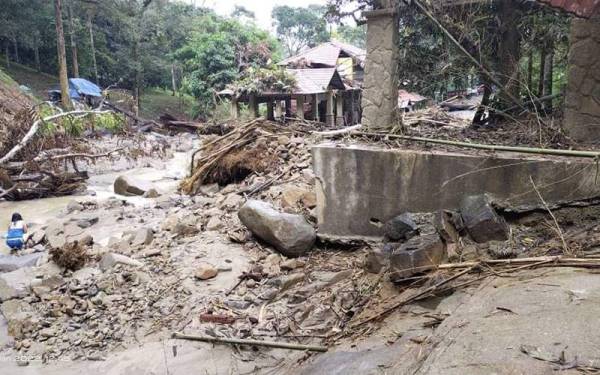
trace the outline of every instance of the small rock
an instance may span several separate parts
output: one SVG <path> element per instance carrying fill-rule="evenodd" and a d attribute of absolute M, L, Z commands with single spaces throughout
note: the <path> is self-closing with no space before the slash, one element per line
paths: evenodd
<path fill-rule="evenodd" d="M 237 209 L 243 200 L 243 197 L 236 193 L 233 193 L 228 195 L 223 203 L 223 206 L 227 208 L 232 208 Z"/>
<path fill-rule="evenodd" d="M 246 286 L 249 288 L 254 288 L 256 285 L 256 281 L 252 279 L 248 279 L 247 281 L 246 279 Z"/>
<path fill-rule="evenodd" d="M 484 243 L 490 241 L 504 241 L 508 239 L 509 231 L 508 225 L 504 219 L 495 212 L 491 205 L 489 198 L 484 194 L 480 195 L 465 197 L 461 203 L 461 214 L 466 230 L 473 240 L 478 243 Z"/>
<path fill-rule="evenodd" d="M 143 195 L 143 197 L 148 198 L 156 198 L 160 197 L 160 193 L 154 188 L 150 188 L 150 189 L 146 191 Z"/>
<path fill-rule="evenodd" d="M 405 240 L 415 236 L 419 233 L 418 228 L 416 224 L 412 218 L 410 213 L 403 213 L 386 222 L 383 228 L 383 231 L 386 238 L 392 241 L 396 241 Z"/>
<path fill-rule="evenodd" d="M 202 194 L 211 196 L 212 195 L 218 192 L 219 192 L 220 188 L 217 182 L 212 184 L 201 185 L 199 189 Z"/>
<path fill-rule="evenodd" d="M 305 255 L 313 246 L 316 240 L 316 233 L 313 227 L 305 220 L 303 216 L 279 212 L 271 205 L 267 203 L 255 200 L 250 200 L 243 205 L 238 214 L 242 223 L 255 235 L 272 245 L 283 254 L 290 257 L 295 257 Z"/>
<path fill-rule="evenodd" d="M 147 228 L 142 228 L 137 231 L 133 240 L 132 243 L 135 246 L 148 245 L 153 242 L 154 236 L 153 232 L 151 229 Z"/>
<path fill-rule="evenodd" d="M 287 276 L 282 279 L 281 287 L 280 291 L 282 292 L 301 282 L 305 279 L 306 275 L 303 273 L 295 273 Z"/>
<path fill-rule="evenodd" d="M 283 270 L 293 270 L 304 266 L 304 262 L 300 261 L 296 259 L 288 259 L 280 264 L 280 268 Z"/>
<path fill-rule="evenodd" d="M 129 265 L 133 267 L 141 267 L 144 265 L 139 261 L 133 259 L 121 254 L 111 253 L 106 253 L 102 258 L 100 262 L 100 267 L 103 271 L 111 268 L 117 264 Z"/>
<path fill-rule="evenodd" d="M 212 217 L 211 217 L 206 225 L 206 230 L 211 231 L 216 231 L 222 228 L 223 226 L 223 224 L 219 217 L 215 216 L 214 216 Z"/>
<path fill-rule="evenodd" d="M 67 213 L 71 213 L 77 211 L 82 211 L 84 208 L 84 206 L 80 203 L 75 200 L 70 200 L 66 207 L 66 211 Z"/>
<path fill-rule="evenodd" d="M 144 194 L 146 190 L 137 185 L 140 185 L 125 176 L 120 176 L 114 181 L 113 188 L 115 193 L 120 195 L 127 196 L 140 196 Z"/>
<path fill-rule="evenodd" d="M 213 278 L 217 276 L 218 272 L 217 268 L 209 264 L 201 264 L 196 270 L 194 274 L 195 278 L 202 280 L 205 280 Z"/>
<path fill-rule="evenodd" d="M 99 222 L 99 217 L 96 215 L 81 215 L 70 220 L 74 222 L 75 222 L 76 226 L 83 229 L 88 228 L 94 225 Z"/>

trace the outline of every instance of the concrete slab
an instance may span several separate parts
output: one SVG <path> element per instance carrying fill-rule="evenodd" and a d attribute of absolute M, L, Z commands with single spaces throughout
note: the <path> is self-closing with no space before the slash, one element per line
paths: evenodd
<path fill-rule="evenodd" d="M 382 236 L 381 224 L 403 212 L 431 212 L 443 209 L 457 209 L 463 196 L 485 193 L 489 193 L 498 201 L 510 206 L 541 204 L 530 182 L 530 176 L 547 202 L 558 202 L 590 198 L 600 195 L 600 184 L 596 183 L 597 174 L 596 165 L 593 160 L 578 158 L 546 158 L 514 153 L 475 153 L 468 154 L 441 151 L 393 150 L 361 145 L 343 147 L 332 143 L 313 146 L 313 168 L 316 176 L 317 214 L 320 235 L 326 237 Z"/>

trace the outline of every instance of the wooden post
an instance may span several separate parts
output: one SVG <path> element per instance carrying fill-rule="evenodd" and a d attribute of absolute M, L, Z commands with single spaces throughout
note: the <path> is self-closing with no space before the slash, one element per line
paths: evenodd
<path fill-rule="evenodd" d="M 274 120 L 274 103 L 272 99 L 268 99 L 267 104 L 267 119 L 270 120 Z"/>
<path fill-rule="evenodd" d="M 318 94 L 314 94 L 312 97 L 312 120 L 317 122 L 320 121 L 319 116 L 319 108 L 318 110 L 319 104 L 319 99 Z"/>
<path fill-rule="evenodd" d="M 234 119 L 238 119 L 239 117 L 239 106 L 236 98 L 232 97 L 230 104 L 231 108 L 231 118 Z"/>
<path fill-rule="evenodd" d="M 350 97 L 349 104 L 350 108 L 349 109 L 351 117 L 351 124 L 349 125 L 354 125 L 357 123 L 357 119 L 355 105 L 355 91 L 353 90 L 351 91 L 350 92 Z"/>
<path fill-rule="evenodd" d="M 305 96 L 301 95 L 296 98 L 296 117 L 303 121 L 304 118 L 304 97 Z"/>
<path fill-rule="evenodd" d="M 334 126 L 335 124 L 334 109 L 334 100 L 333 93 L 330 91 L 326 93 L 326 117 L 325 121 L 327 126 Z"/>
<path fill-rule="evenodd" d="M 336 105 L 336 120 L 335 122 L 336 126 L 340 127 L 345 125 L 344 122 L 343 101 L 344 103 L 343 92 L 338 92 L 336 98 L 335 97 Z"/>
<path fill-rule="evenodd" d="M 249 108 L 251 115 L 252 118 L 256 118 L 259 117 L 259 112 L 258 101 L 256 95 L 251 94 L 249 97 Z"/>
<path fill-rule="evenodd" d="M 289 97 L 285 99 L 285 116 L 286 118 L 290 118 L 292 117 L 291 106 L 291 97 Z"/>
<path fill-rule="evenodd" d="M 275 118 L 278 120 L 282 120 L 283 113 L 282 102 L 282 101 L 278 99 L 275 103 Z"/>

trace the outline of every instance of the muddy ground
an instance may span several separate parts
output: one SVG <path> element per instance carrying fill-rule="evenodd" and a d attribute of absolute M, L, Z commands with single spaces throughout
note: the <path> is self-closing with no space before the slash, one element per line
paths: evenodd
<path fill-rule="evenodd" d="M 186 173 L 190 153 L 201 140 L 188 134 L 165 139 L 170 146 L 161 158 L 151 155 L 134 161 L 110 160 L 94 165 L 88 191 L 84 196 L 14 203 L 0 202 L 2 220 L 12 211 L 21 211 L 32 226 L 32 233 L 44 234 L 47 242 L 92 238 L 85 267 L 74 272 L 59 268 L 44 251 L 25 250 L 26 256 L 38 257 L 34 266 L 0 274 L 0 296 L 3 300 L 0 337 L 2 374 L 75 374 L 83 371 L 93 374 L 251 374 L 526 374 L 575 373 L 598 366 L 600 338 L 591 328 L 599 315 L 600 277 L 592 271 L 569 268 L 547 268 L 493 276 L 441 296 L 428 298 L 395 310 L 383 319 L 356 329 L 347 329 L 355 314 L 378 313 L 373 299 L 385 301 L 409 292 L 406 285 L 394 285 L 383 275 L 366 272 L 364 265 L 365 256 L 377 243 L 349 247 L 320 242 L 309 255 L 293 259 L 284 258 L 269 246 L 251 237 L 236 215 L 244 200 L 244 187 L 265 181 L 266 176 L 250 175 L 245 182 L 223 186 L 208 185 L 194 198 L 178 194 L 177 186 Z M 313 182 L 308 151 L 312 139 L 283 138 L 275 140 L 277 148 L 294 149 L 289 160 L 299 166 L 291 176 L 268 187 L 255 197 L 314 221 L 314 203 L 310 195 Z M 173 331 L 222 337 L 248 338 L 328 346 L 327 354 L 246 346 L 217 345 L 173 339 Z M 532 253 L 553 239 L 552 228 L 521 223 L 515 241 Z M 118 175 L 133 177 L 141 184 L 154 187 L 161 195 L 153 198 L 116 196 L 111 185 Z M 459 260 L 481 257 L 486 250 L 467 246 Z M 156 135 L 148 135 L 148 145 L 157 142 Z M 254 276 L 240 280 L 244 273 Z M 217 275 L 207 279 L 207 272 Z"/>

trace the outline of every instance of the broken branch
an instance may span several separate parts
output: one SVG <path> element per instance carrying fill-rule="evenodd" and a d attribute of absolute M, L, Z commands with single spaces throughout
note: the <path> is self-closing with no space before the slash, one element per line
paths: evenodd
<path fill-rule="evenodd" d="M 34 122 L 32 126 L 19 143 L 18 143 L 5 155 L 0 159 L 0 164 L 3 164 L 9 161 L 16 156 L 16 155 L 33 137 L 39 129 L 40 124 L 45 122 L 50 121 L 63 117 L 75 115 L 88 114 L 103 114 L 111 112 L 109 111 L 90 111 L 76 110 L 57 114 L 40 119 Z"/>
<path fill-rule="evenodd" d="M 207 336 L 193 335 L 188 335 L 174 331 L 171 338 L 206 342 L 216 344 L 220 344 L 249 345 L 262 346 L 276 348 L 296 350 L 301 350 L 321 352 L 326 352 L 329 348 L 322 346 L 318 346 L 297 344 L 268 341 L 228 338 L 220 338 Z"/>

